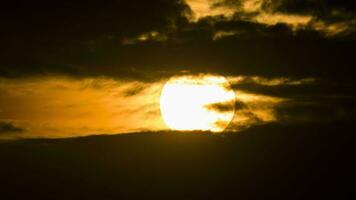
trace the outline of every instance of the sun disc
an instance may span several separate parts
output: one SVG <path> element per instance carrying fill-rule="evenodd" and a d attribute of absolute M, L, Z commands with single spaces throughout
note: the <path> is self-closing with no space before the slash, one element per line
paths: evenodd
<path fill-rule="evenodd" d="M 160 99 L 160 108 L 163 119 L 169 128 L 175 130 L 201 130 L 217 132 L 223 131 L 228 125 L 232 119 L 235 111 L 235 94 L 226 78 L 214 75 L 186 75 L 173 77 L 169 80 L 167 82 L 163 88 Z"/>

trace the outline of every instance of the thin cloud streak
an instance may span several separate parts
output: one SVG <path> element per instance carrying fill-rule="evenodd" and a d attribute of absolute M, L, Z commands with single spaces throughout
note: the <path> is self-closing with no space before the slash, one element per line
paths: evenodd
<path fill-rule="evenodd" d="M 22 126 L 29 130 L 25 133 L 25 137 L 68 137 L 102 133 L 120 133 L 133 132 L 141 129 L 150 130 L 154 130 L 165 129 L 163 121 L 161 119 L 159 111 L 159 99 L 161 87 L 163 83 L 159 81 L 155 83 L 147 83 L 136 81 L 126 81 L 103 78 L 90 78 L 79 80 L 63 77 L 49 77 L 41 79 L 34 79 L 36 78 L 11 80 L 2 79 L 0 82 L 0 92 L 7 95 L 0 96 L 0 105 L 3 109 L 0 113 L 0 120 L 15 120 Z"/>
<path fill-rule="evenodd" d="M 284 6 L 285 3 L 277 0 L 244 0 L 240 1 L 220 0 L 186 0 L 193 13 L 191 20 L 196 23 L 200 19 L 211 17 L 222 17 L 226 21 L 232 21 L 239 20 L 261 24 L 268 26 L 273 26 L 279 24 L 284 24 L 289 26 L 293 30 L 305 29 L 306 30 L 310 29 L 321 32 L 327 37 L 333 37 L 355 31 L 354 25 L 356 24 L 356 16 L 352 13 L 342 10 L 333 9 L 328 18 L 341 19 L 333 22 L 329 22 L 325 19 L 321 18 L 313 13 L 296 13 L 279 11 L 278 9 Z M 220 31 L 215 34 L 213 38 L 214 40 L 233 35 L 238 35 L 237 31 L 222 32 Z M 346 20 L 341 17 L 342 13 L 348 14 Z M 323 5 L 319 5 L 320 9 L 322 9 Z"/>

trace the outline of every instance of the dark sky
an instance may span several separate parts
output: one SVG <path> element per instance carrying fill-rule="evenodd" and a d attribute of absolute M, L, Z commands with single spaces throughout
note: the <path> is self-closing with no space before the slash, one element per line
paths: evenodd
<path fill-rule="evenodd" d="M 49 74 L 64 74 L 78 76 L 108 76 L 129 78 L 150 79 L 166 73 L 174 73 L 180 70 L 189 70 L 195 72 L 213 72 L 238 75 L 278 76 L 301 77 L 308 76 L 351 81 L 355 48 L 355 6 L 352 0 L 335 1 L 331 0 L 291 0 L 287 1 L 275 0 L 262 1 L 250 0 L 237 0 L 205 1 L 211 8 L 211 14 L 207 13 L 194 21 L 190 19 L 195 15 L 193 7 L 180 0 L 163 0 L 141 1 L 124 0 L 96 1 L 38 1 L 14 1 L 3 3 L 1 13 L 1 47 L 0 76 L 16 78 L 16 77 Z M 233 16 L 215 15 L 212 10 L 221 8 L 232 10 Z M 245 2 L 262 2 L 253 10 L 243 9 Z M 309 17 L 307 21 L 298 24 L 292 17 Z M 216 34 L 225 32 L 230 34 L 214 40 Z M 263 14 L 265 20 L 259 20 Z M 193 3 L 200 0 L 189 0 Z"/>

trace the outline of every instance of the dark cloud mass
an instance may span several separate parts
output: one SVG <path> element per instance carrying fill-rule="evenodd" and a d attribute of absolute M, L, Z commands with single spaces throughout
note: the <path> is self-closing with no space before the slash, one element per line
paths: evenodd
<path fill-rule="evenodd" d="M 1 172 L 7 172 L 2 174 L 1 189 L 3 199 L 23 199 L 33 195 L 38 199 L 182 199 L 263 199 L 267 196 L 278 199 L 326 199 L 331 197 L 335 199 L 353 199 L 354 191 L 354 134 L 349 130 L 354 130 L 355 124 L 350 122 L 332 124 L 290 125 L 273 124 L 257 126 L 240 134 L 213 135 L 205 132 L 198 134 L 188 132 L 184 134 L 173 132 L 132 134 L 111 136 L 98 136 L 52 140 L 44 139 L 16 141 L 9 143 L 0 143 Z"/>
<path fill-rule="evenodd" d="M 0 122 L 0 135 L 2 134 L 15 133 L 19 133 L 24 131 L 25 130 L 19 127 L 14 125 L 13 123 L 9 122 Z"/>
<path fill-rule="evenodd" d="M 237 12 L 232 20 L 220 16 L 203 18 L 196 22 L 192 22 L 188 19 L 192 11 L 184 1 L 178 0 L 129 1 L 121 0 L 119 1 L 74 1 L 13 1 L 2 6 L 1 17 L 2 30 L 0 34 L 1 47 L 0 76 L 5 77 L 13 77 L 52 74 L 64 74 L 76 76 L 106 76 L 142 79 L 150 79 L 151 75 L 168 75 L 183 70 L 198 72 L 271 76 L 303 76 L 334 77 L 339 79 L 352 78 L 349 71 L 353 69 L 354 60 L 353 55 L 356 49 L 354 33 L 350 31 L 337 37 L 326 37 L 320 31 L 306 27 L 302 29 L 294 30 L 285 24 L 267 25 L 239 18 L 243 13 Z M 353 2 L 344 1 L 283 1 L 266 1 L 273 6 L 273 12 L 296 13 L 310 13 L 314 16 L 322 16 L 325 20 L 324 27 L 333 19 L 345 22 L 344 26 L 352 28 L 355 12 Z M 214 35 L 218 32 L 236 32 L 237 34 L 214 40 Z M 217 6 L 224 3 L 233 6 L 231 1 L 221 2 Z"/>
<path fill-rule="evenodd" d="M 284 101 L 278 104 L 275 109 L 275 115 L 278 121 L 289 123 L 309 122 L 313 121 L 324 122 L 329 122 L 343 120 L 356 120 L 356 103 L 356 90 L 355 85 L 351 83 L 345 84 L 340 84 L 331 80 L 316 80 L 312 82 L 307 81 L 303 83 L 303 81 L 279 81 L 284 84 L 271 83 L 267 84 L 252 82 L 252 78 L 248 78 L 238 83 L 233 84 L 232 87 L 238 90 L 264 95 L 282 98 Z M 241 108 L 246 109 L 246 106 Z"/>
<path fill-rule="evenodd" d="M 354 1 L 350 0 L 336 0 L 338 1 L 332 0 L 286 0 L 288 1 L 282 0 L 269 0 L 264 3 L 265 8 L 266 7 L 272 7 L 277 11 L 285 12 L 290 13 L 290 12 L 297 13 L 311 13 L 318 14 L 316 13 L 325 14 L 329 14 L 330 11 L 338 9 L 340 10 L 344 10 L 352 12 L 356 12 L 356 6 Z"/>
<path fill-rule="evenodd" d="M 337 29 L 347 35 L 353 38 L 355 33 L 356 15 L 356 5 L 354 1 L 348 0 L 335 1 L 333 0 L 291 0 L 287 1 L 279 0 L 271 0 L 266 2 L 264 5 L 265 8 L 269 8 L 273 12 L 291 13 L 298 14 L 306 14 L 314 16 L 314 21 L 320 20 L 320 23 L 327 25 L 332 29 Z"/>
<path fill-rule="evenodd" d="M 139 2 L 124 0 L 102 2 L 98 1 L 13 1 L 2 5 L 1 18 L 2 30 L 0 35 L 2 44 L 1 50 L 2 58 L 0 71 L 2 76 L 21 76 L 52 73 L 61 73 L 86 76 L 97 75 L 119 75 L 124 72 L 127 77 L 136 75 L 131 68 L 130 60 L 134 60 L 137 51 L 135 47 L 126 48 L 121 45 L 123 39 L 127 37 L 133 37 L 146 32 L 156 31 L 160 32 L 171 29 L 183 20 L 183 16 L 188 7 L 178 0 L 168 1 L 164 0 L 144 1 Z M 129 57 L 128 61 L 123 59 Z"/>
<path fill-rule="evenodd" d="M 236 102 L 219 102 L 221 103 L 216 103 L 207 105 L 206 108 L 209 110 L 219 112 L 219 113 L 230 112 L 234 110 L 234 103 Z"/>

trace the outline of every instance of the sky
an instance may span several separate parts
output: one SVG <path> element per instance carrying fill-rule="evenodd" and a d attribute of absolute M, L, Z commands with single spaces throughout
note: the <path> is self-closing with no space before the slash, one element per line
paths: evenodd
<path fill-rule="evenodd" d="M 237 131 L 256 125 L 274 122 L 285 123 L 330 122 L 355 119 L 356 84 L 353 72 L 356 47 L 356 6 L 352 0 L 186 0 L 161 0 L 139 1 L 132 0 L 86 1 L 65 2 L 56 0 L 19 1 L 3 3 L 0 14 L 0 138 L 55 137 L 69 137 L 96 134 L 109 134 L 164 130 L 168 129 L 161 116 L 159 105 L 160 92 L 171 76 L 191 74 L 198 75 L 221 75 L 227 78 L 236 95 L 235 116 L 227 129 Z M 225 112 L 218 109 L 214 108 L 216 112 Z"/>

